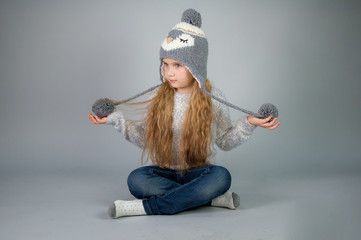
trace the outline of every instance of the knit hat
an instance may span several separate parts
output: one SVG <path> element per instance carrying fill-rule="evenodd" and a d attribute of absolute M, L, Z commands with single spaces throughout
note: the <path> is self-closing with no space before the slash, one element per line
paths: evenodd
<path fill-rule="evenodd" d="M 193 9 L 188 9 L 182 13 L 181 22 L 175 25 L 161 44 L 160 53 L 160 57 L 161 63 L 160 68 L 161 82 L 165 81 L 163 73 L 163 66 L 162 59 L 169 58 L 179 62 L 185 66 L 193 76 L 195 78 L 203 92 L 214 99 L 232 108 L 250 115 L 262 118 L 266 118 L 271 115 L 274 117 L 278 117 L 278 111 L 276 107 L 269 103 L 263 104 L 257 113 L 252 112 L 234 105 L 209 93 L 205 88 L 205 83 L 207 76 L 208 42 L 201 28 L 202 21 L 200 13 Z M 163 84 L 160 84 L 145 91 L 125 100 L 116 102 L 109 99 L 100 99 L 95 102 L 92 107 L 93 112 L 99 117 L 103 117 L 107 116 L 114 111 L 116 105 L 130 101 L 151 91 Z"/>
<path fill-rule="evenodd" d="M 169 58 L 182 63 L 189 71 L 197 81 L 200 87 L 204 88 L 207 75 L 208 43 L 204 33 L 201 29 L 201 15 L 193 9 L 188 9 L 182 14 L 181 22 L 174 26 L 162 43 L 160 50 L 160 59 Z M 163 64 L 161 64 L 161 80 L 164 81 L 163 70 Z"/>

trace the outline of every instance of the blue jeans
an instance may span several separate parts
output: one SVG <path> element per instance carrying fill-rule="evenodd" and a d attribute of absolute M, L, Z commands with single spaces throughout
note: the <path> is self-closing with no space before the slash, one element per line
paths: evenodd
<path fill-rule="evenodd" d="M 204 205 L 211 202 L 211 200 L 225 193 L 230 188 L 231 182 L 231 176 L 228 170 L 223 167 L 214 165 L 206 165 L 200 167 L 192 168 L 181 174 L 175 170 L 153 166 L 146 166 L 136 169 L 129 174 L 128 179 L 128 186 L 131 193 L 138 199 L 143 199 L 143 203 L 146 213 L 150 215 L 173 214 L 192 208 Z"/>

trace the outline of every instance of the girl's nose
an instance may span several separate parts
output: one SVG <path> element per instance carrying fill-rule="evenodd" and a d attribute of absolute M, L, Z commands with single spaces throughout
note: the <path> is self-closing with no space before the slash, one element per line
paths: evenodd
<path fill-rule="evenodd" d="M 174 76 L 175 74 L 171 67 L 170 66 L 167 70 L 167 75 L 170 77 Z"/>

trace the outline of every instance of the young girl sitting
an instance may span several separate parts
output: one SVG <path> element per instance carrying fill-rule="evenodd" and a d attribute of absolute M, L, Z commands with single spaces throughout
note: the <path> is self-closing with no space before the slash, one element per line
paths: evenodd
<path fill-rule="evenodd" d="M 237 208 L 240 203 L 239 197 L 236 193 L 228 191 L 231 184 L 231 176 L 228 170 L 223 167 L 212 164 L 210 159 L 213 152 L 212 147 L 214 142 L 222 150 L 230 150 L 248 140 L 256 126 L 271 129 L 277 128 L 280 123 L 272 116 L 265 118 L 249 116 L 232 125 L 225 98 L 219 90 L 212 86 L 207 77 L 208 42 L 201 28 L 201 15 L 193 9 L 188 9 L 183 14 L 181 22 L 174 27 L 162 43 L 160 51 L 161 67 L 160 67 L 162 83 L 159 87 L 152 89 L 153 96 L 148 102 L 146 118 L 139 124 L 134 121 L 126 120 L 122 112 L 117 110 L 105 117 L 88 114 L 89 120 L 95 124 L 112 124 L 126 139 L 142 148 L 151 161 L 130 173 L 128 177 L 128 185 L 130 192 L 138 199 L 130 201 L 117 200 L 110 207 L 108 212 L 110 217 L 115 218 L 134 215 L 174 214 L 192 208 L 205 205 L 224 207 L 231 209 Z"/>

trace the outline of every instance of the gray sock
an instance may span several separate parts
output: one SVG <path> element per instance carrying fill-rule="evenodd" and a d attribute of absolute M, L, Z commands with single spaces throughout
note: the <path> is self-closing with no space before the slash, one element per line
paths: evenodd
<path fill-rule="evenodd" d="M 109 206 L 108 211 L 108 213 L 109 217 L 114 218 L 116 218 L 116 208 L 114 203 L 113 203 Z"/>

